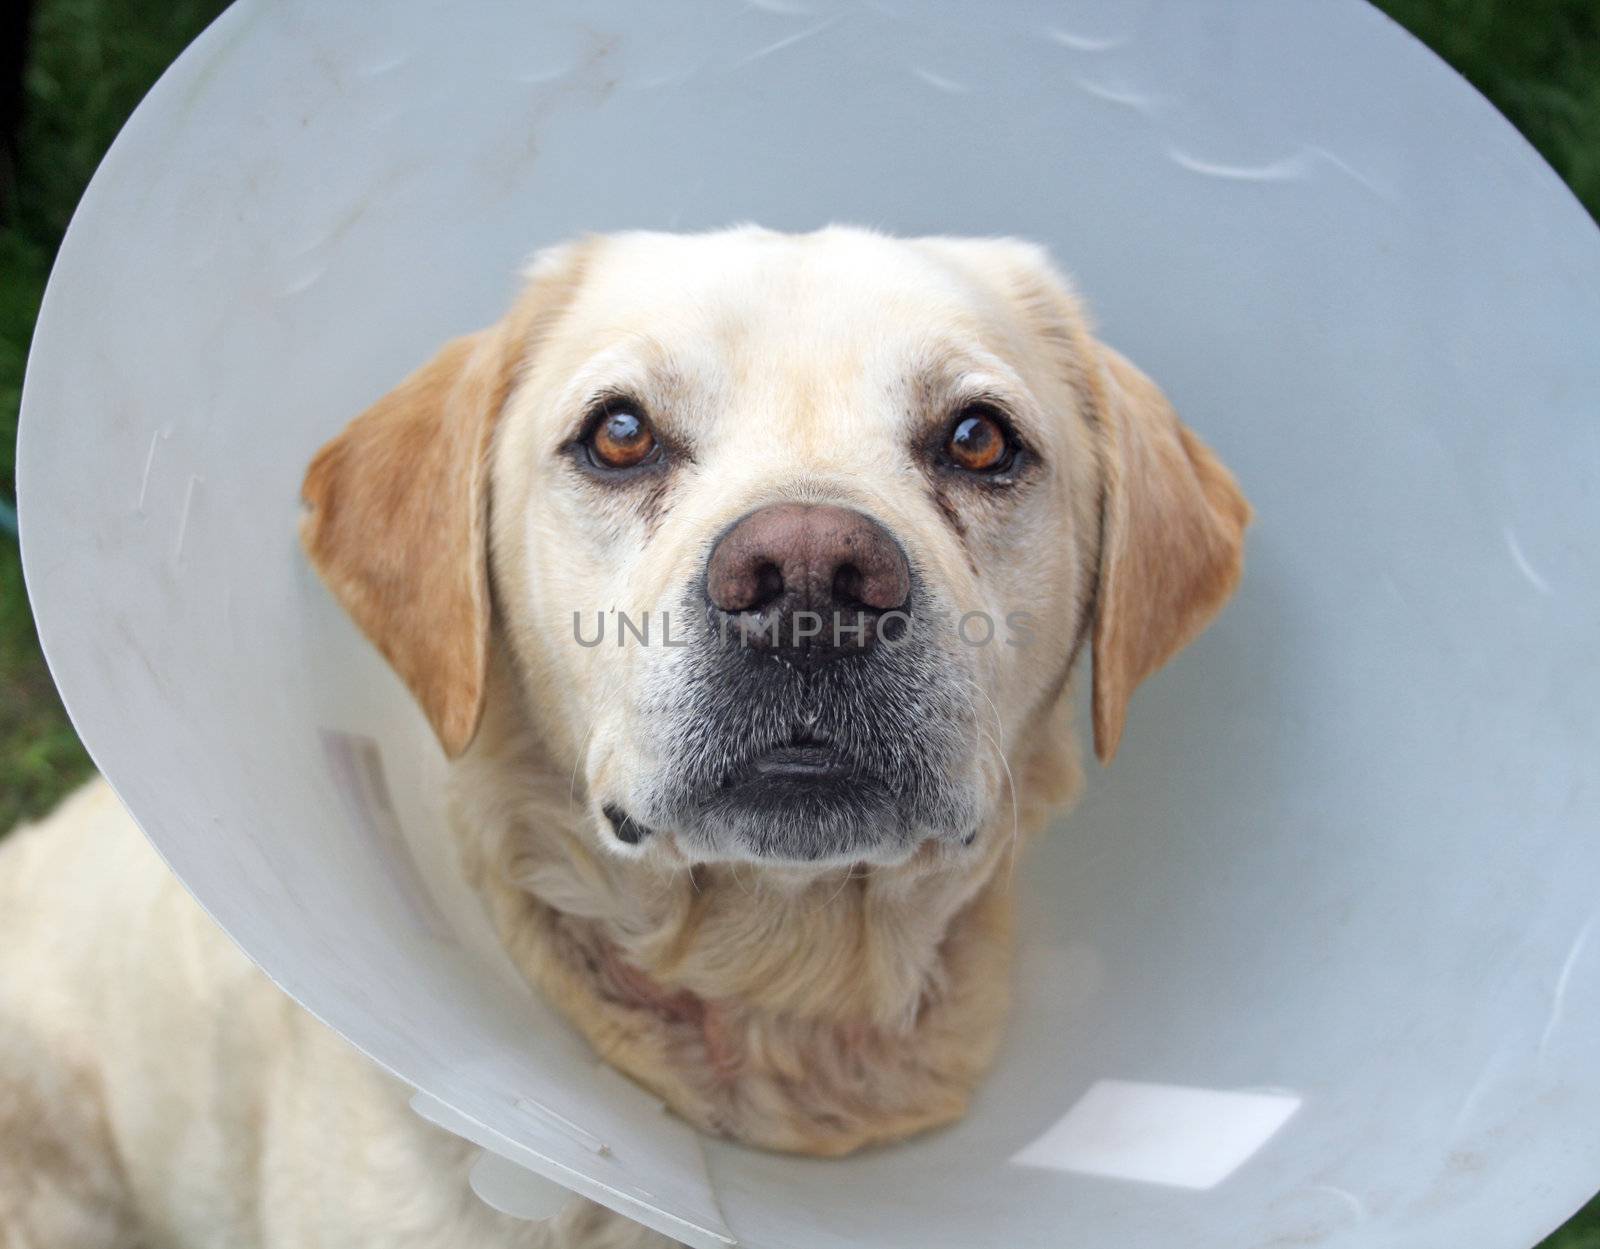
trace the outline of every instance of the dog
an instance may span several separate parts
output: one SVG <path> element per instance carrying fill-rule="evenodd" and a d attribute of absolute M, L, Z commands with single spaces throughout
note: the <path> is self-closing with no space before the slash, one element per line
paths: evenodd
<path fill-rule="evenodd" d="M 320 449 L 303 479 L 302 546 L 326 585 L 409 688 L 451 762 L 450 826 L 462 866 L 513 961 L 605 1058 L 698 1128 L 767 1149 L 836 1157 L 958 1119 L 994 1054 L 1005 1017 L 1016 855 L 1082 782 L 1069 698 L 1080 655 L 1091 655 L 1093 750 L 1104 763 L 1116 753 L 1133 690 L 1201 630 L 1238 585 L 1250 509 L 1233 477 L 1139 370 L 1092 335 L 1079 302 L 1040 247 L 1013 239 L 895 238 L 851 227 L 794 236 L 748 227 L 700 235 L 633 233 L 587 238 L 540 253 L 513 308 L 491 327 L 451 343 Z M 299 1009 L 236 952 L 164 869 L 99 781 L 0 850 L 0 1246 L 648 1245 L 662 1238 L 585 1201 L 545 1225 L 503 1218 L 467 1192 L 472 1148 L 412 1115 L 405 1090 Z"/>

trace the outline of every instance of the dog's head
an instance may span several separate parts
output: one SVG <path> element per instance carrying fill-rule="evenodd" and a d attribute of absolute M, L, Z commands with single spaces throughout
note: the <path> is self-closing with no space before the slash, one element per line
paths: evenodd
<path fill-rule="evenodd" d="M 898 862 L 928 844 L 958 855 L 999 825 L 1015 770 L 1053 715 L 1081 647 L 1092 649 L 1094 742 L 1102 761 L 1114 755 L 1132 690 L 1207 623 L 1236 585 L 1249 509 L 1227 470 L 1180 422 L 1148 378 L 1089 334 L 1077 303 L 1038 247 L 1010 240 L 896 239 L 837 227 L 798 238 L 749 228 L 700 236 L 634 234 L 586 240 L 539 256 L 520 302 L 494 327 L 452 343 L 322 449 L 306 476 L 304 542 L 323 578 L 408 684 L 452 757 L 469 747 L 482 713 L 496 632 L 512 656 L 522 703 L 552 756 L 584 785 L 595 836 L 621 854 L 787 863 Z"/>

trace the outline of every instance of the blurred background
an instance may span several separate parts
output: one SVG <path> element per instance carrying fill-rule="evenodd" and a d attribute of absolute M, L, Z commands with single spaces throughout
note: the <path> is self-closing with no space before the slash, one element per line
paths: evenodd
<path fill-rule="evenodd" d="M 14 448 L 22 379 L 33 326 L 56 248 L 95 166 L 129 114 L 170 61 L 226 6 L 209 0 L 13 0 L 0 11 L 0 835 L 18 821 L 39 815 L 88 773 L 90 765 L 56 697 L 37 643 L 23 585 L 15 531 Z M 1508 117 L 1561 175 L 1593 216 L 1600 220 L 1600 0 L 1378 0 L 1378 5 L 1464 75 Z M 1600 1249 L 1599 1198 L 1547 1241 L 1542 1249 Z"/>

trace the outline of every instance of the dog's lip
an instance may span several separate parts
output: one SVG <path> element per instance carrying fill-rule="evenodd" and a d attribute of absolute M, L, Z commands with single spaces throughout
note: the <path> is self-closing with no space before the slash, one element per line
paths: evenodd
<path fill-rule="evenodd" d="M 789 741 L 769 747 L 749 757 L 724 777 L 723 788 L 753 782 L 772 782 L 806 784 L 817 784 L 841 781 L 859 773 L 859 769 L 824 730 L 808 728 L 794 734 Z"/>
<path fill-rule="evenodd" d="M 818 780 L 842 778 L 851 772 L 850 764 L 833 745 L 822 743 L 798 743 L 770 749 L 754 757 L 748 765 L 749 771 L 759 777 L 775 779 L 786 778 L 805 780 Z"/>

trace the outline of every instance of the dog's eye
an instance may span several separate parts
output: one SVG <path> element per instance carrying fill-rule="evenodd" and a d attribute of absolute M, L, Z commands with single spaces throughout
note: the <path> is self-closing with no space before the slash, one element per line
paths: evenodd
<path fill-rule="evenodd" d="M 620 470 L 640 466 L 659 456 L 660 448 L 650 423 L 642 414 L 628 406 L 610 406 L 602 412 L 585 442 L 591 462 L 601 469 Z"/>
<path fill-rule="evenodd" d="M 944 454 L 951 465 L 967 472 L 981 474 L 998 473 L 1009 467 L 1015 457 L 1015 448 L 1004 425 L 992 410 L 981 406 L 971 406 L 959 412 L 951 425 L 944 447 Z"/>

